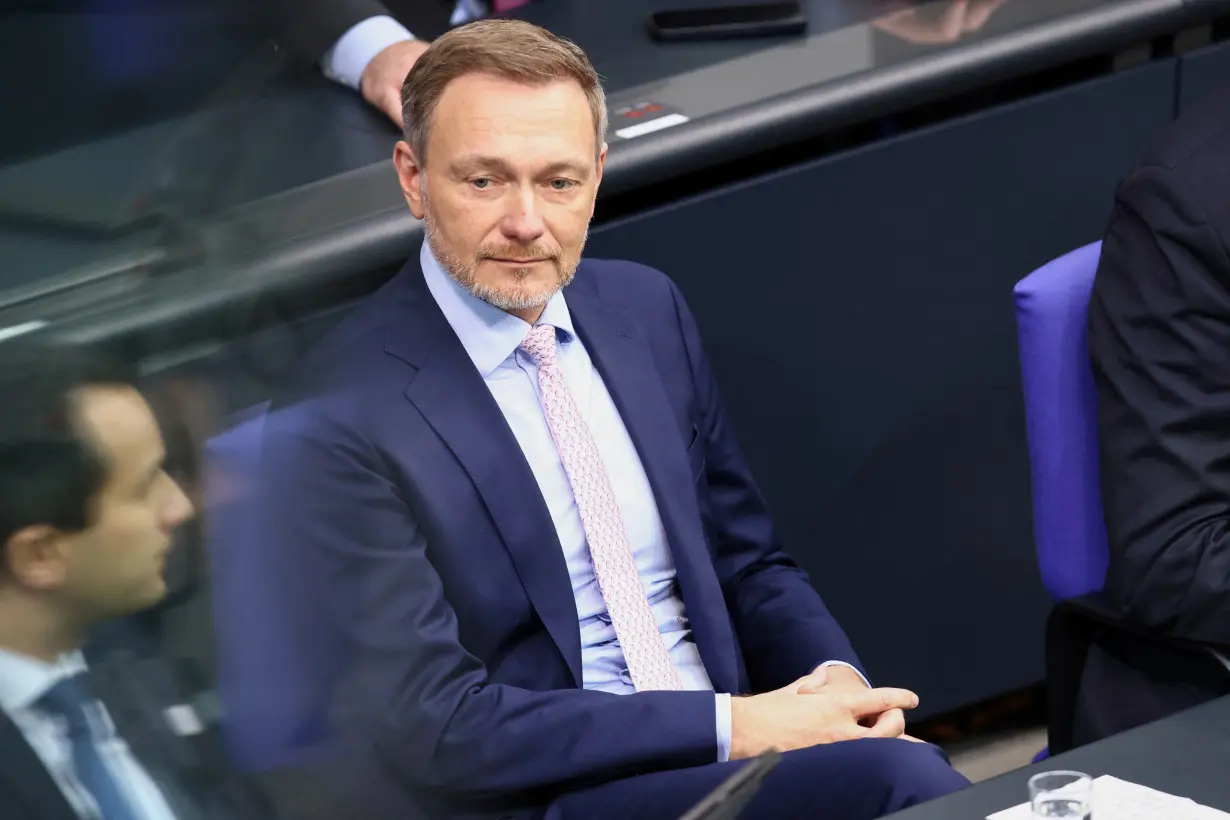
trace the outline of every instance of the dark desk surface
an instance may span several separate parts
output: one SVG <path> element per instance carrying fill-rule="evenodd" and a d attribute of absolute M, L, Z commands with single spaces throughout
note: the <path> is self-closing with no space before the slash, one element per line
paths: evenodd
<path fill-rule="evenodd" d="M 1052 770 L 1077 770 L 1093 776 L 1110 775 L 1194 800 L 1199 803 L 1224 811 L 1230 811 L 1230 778 L 1227 774 L 1230 757 L 1230 698 L 1224 698 L 1167 719 L 998 777 L 946 798 L 892 815 L 893 820 L 981 820 L 991 814 L 1028 800 L 1027 781 L 1033 774 Z"/>
<path fill-rule="evenodd" d="M 803 39 L 773 42 L 648 45 L 643 22 L 652 8 L 679 5 L 678 0 L 596 0 L 588 4 L 544 3 L 530 6 L 526 17 L 574 39 L 591 53 L 599 70 L 610 79 L 611 110 L 651 98 L 677 109 L 693 119 L 688 125 L 628 141 L 614 140 L 603 187 L 607 194 L 644 186 L 663 178 L 772 148 L 840 126 L 862 121 L 1085 56 L 1112 51 L 1161 30 L 1177 30 L 1188 23 L 1230 10 L 1230 3 L 1202 2 L 1196 5 L 1177 0 L 1004 0 L 979 30 L 965 32 L 947 42 L 940 36 L 947 0 L 920 2 L 910 29 L 915 42 L 903 39 L 907 27 L 887 14 L 895 6 L 882 0 L 808 0 L 810 31 Z"/>
<path fill-rule="evenodd" d="M 0 170 L 0 307 L 0 328 L 33 320 L 59 323 L 88 306 L 94 335 L 132 324 L 173 321 L 254 289 L 311 288 L 350 271 L 393 264 L 406 256 L 421 234 L 405 209 L 388 160 L 397 135 L 393 127 L 347 92 L 312 74 L 263 74 L 260 54 L 224 76 L 202 110 L 57 147 L 51 155 L 28 155 Z M 647 99 L 681 111 L 690 122 L 633 139 L 612 136 L 603 194 L 641 189 L 678 174 L 771 149 L 776 146 L 1085 56 L 1112 52 L 1230 11 L 1230 0 L 1004 0 L 982 27 L 947 43 L 908 43 L 884 15 L 890 6 L 882 0 L 809 0 L 810 33 L 800 38 L 658 45 L 644 33 L 649 11 L 700 0 L 546 0 L 526 7 L 525 17 L 571 37 L 585 47 L 606 79 L 613 111 Z M 171 217 L 172 233 L 190 236 L 189 264 L 165 258 L 166 225 L 131 229 L 122 238 L 81 228 L 120 225 L 152 200 Z M 5 39 L 45 42 L 27 55 L 46 54 L 58 37 L 81 38 L 82 25 L 48 33 L 31 17 L 20 26 L 0 25 L 0 54 L 6 54 Z M 913 25 L 936 29 L 950 0 L 919 2 Z M 102 303 L 115 304 L 111 317 L 98 316 Z M 153 261 L 132 271 L 133 256 Z"/>
<path fill-rule="evenodd" d="M 524 16 L 578 41 L 605 79 L 613 113 L 612 130 L 631 123 L 616 112 L 642 101 L 660 102 L 692 119 L 685 125 L 629 140 L 614 136 L 603 192 L 613 193 L 820 132 L 1082 56 L 1106 52 L 1229 10 L 1230 0 L 1002 0 L 979 29 L 945 37 L 943 22 L 952 0 L 919 1 L 910 20 L 890 14 L 887 0 L 807 0 L 810 30 L 806 36 L 658 45 L 647 36 L 645 22 L 652 9 L 711 0 L 547 0 L 525 7 Z M 236 23 L 215 23 L 211 40 L 227 48 L 186 50 L 183 55 L 146 55 L 146 70 L 171 77 L 114 76 L 118 69 L 78 65 L 73 86 L 44 88 L 46 81 L 8 85 L 0 101 L 30 125 L 0 138 L 0 206 L 21 212 L 56 209 L 44 203 L 66 198 L 67 178 L 47 169 L 73 167 L 74 191 L 111 191 L 170 167 L 185 175 L 185 166 L 228 171 L 205 190 L 185 190 L 189 211 L 211 212 L 367 166 L 374 176 L 382 174 L 397 135 L 392 125 L 343 89 L 307 72 L 276 76 L 260 71 L 262 46 L 254 31 L 248 53 L 234 43 L 242 37 Z M 97 15 L 24 15 L 6 20 L 0 31 L 1 66 L 36 78 L 48 72 L 39 60 L 58 62 L 107 36 L 150 39 L 149 25 L 98 24 Z M 187 12 L 153 27 L 159 37 L 174 43 L 181 28 L 204 25 Z M 235 145 L 234 116 L 242 117 L 244 143 Z M 34 186 L 31 168 L 58 185 Z M 102 53 L 95 57 L 104 67 L 115 61 Z M 131 94 L 151 88 L 135 106 Z M 53 146 L 57 151 L 40 156 L 39 146 Z M 83 118 L 78 99 L 94 116 Z"/>

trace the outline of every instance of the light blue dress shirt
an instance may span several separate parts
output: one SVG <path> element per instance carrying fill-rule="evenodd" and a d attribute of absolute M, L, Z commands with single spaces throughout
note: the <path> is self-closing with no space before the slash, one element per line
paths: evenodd
<path fill-rule="evenodd" d="M 577 610 L 581 643 L 583 687 L 616 694 L 636 692 L 596 579 L 578 508 L 540 403 L 537 367 L 529 355 L 517 348 L 532 326 L 474 297 L 444 272 L 424 241 L 420 259 L 427 287 L 488 387 L 525 456 L 549 510 L 566 562 Z M 685 689 L 701 691 L 714 689 L 690 630 L 663 524 L 643 465 L 609 393 L 574 328 L 563 292 L 550 299 L 538 323 L 557 327 L 558 359 L 571 393 L 594 438 L 611 482 L 639 572 L 645 585 L 655 620 Z M 731 737 L 730 695 L 716 694 L 716 733 L 719 762 L 729 760 Z"/>
<path fill-rule="evenodd" d="M 367 65 L 379 52 L 396 43 L 414 39 L 413 35 L 401 23 L 386 14 L 363 20 L 344 33 L 320 61 L 322 71 L 329 79 L 359 90 L 362 74 Z M 481 0 L 459 0 L 450 19 L 451 25 L 458 25 L 484 16 L 488 13 L 487 4 Z"/>
<path fill-rule="evenodd" d="M 61 719 L 47 714 L 36 705 L 41 697 L 61 679 L 87 672 L 86 661 L 80 652 L 69 653 L 52 664 L 13 652 L 0 649 L 0 706 L 24 737 L 77 815 L 84 820 L 94 820 L 99 814 L 97 804 L 78 778 L 66 729 Z M 124 741 L 117 733 L 105 706 L 100 702 L 94 704 L 89 716 L 98 739 L 98 751 L 137 816 L 143 820 L 176 820 L 175 815 L 155 783 Z"/>

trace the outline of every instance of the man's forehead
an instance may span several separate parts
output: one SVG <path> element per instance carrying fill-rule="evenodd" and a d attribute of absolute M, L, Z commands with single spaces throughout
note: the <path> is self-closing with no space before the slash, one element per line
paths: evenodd
<path fill-rule="evenodd" d="M 532 85 L 490 74 L 480 73 L 463 76 L 448 84 L 437 103 L 435 115 L 437 123 L 464 122 L 470 128 L 475 121 L 489 121 L 492 127 L 507 127 L 550 120 L 558 124 L 566 122 L 583 127 L 587 125 L 592 128 L 592 114 L 588 100 L 579 84 L 569 79 Z"/>
<path fill-rule="evenodd" d="M 577 83 L 564 81 L 540 86 L 531 86 L 488 75 L 468 75 L 449 85 L 437 108 L 437 114 L 429 138 L 429 156 L 435 156 L 455 171 L 463 172 L 494 165 L 535 173 L 564 164 L 570 164 L 579 168 L 591 166 L 597 147 L 592 115 L 587 99 Z"/>
<path fill-rule="evenodd" d="M 120 470 L 142 470 L 150 460 L 159 458 L 163 447 L 160 431 L 151 409 L 136 388 L 121 386 L 93 386 L 80 389 L 74 398 L 82 432 L 91 442 L 100 454 Z"/>

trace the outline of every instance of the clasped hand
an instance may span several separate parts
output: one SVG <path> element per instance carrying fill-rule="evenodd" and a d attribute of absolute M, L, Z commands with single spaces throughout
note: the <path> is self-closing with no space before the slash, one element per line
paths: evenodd
<path fill-rule="evenodd" d="M 781 689 L 758 696 L 732 698 L 732 735 L 731 760 L 751 757 L 773 750 L 784 752 L 822 744 L 869 737 L 914 739 L 905 735 L 904 711 L 915 708 L 918 703 L 917 695 L 907 690 L 892 688 L 867 688 L 856 674 L 845 668 L 827 666 Z"/>

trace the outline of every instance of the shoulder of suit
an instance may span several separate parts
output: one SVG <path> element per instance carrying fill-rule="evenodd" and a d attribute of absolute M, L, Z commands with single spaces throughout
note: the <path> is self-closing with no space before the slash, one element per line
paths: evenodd
<path fill-rule="evenodd" d="M 671 279 L 663 271 L 641 263 L 624 260 L 586 258 L 578 271 L 576 282 L 583 286 L 592 285 L 608 300 L 631 302 L 642 302 L 646 299 L 661 300 L 672 300 L 674 287 Z"/>
<path fill-rule="evenodd" d="M 345 384 L 354 381 L 362 382 L 363 368 L 383 364 L 383 357 L 371 355 L 385 348 L 385 315 L 392 286 L 399 283 L 395 280 L 347 309 L 334 326 L 318 337 L 312 338 L 290 339 L 291 343 L 300 350 L 300 355 L 283 376 L 278 404 L 298 402 L 306 395 L 316 395 L 324 386 Z"/>
<path fill-rule="evenodd" d="M 1159 139 L 1147 149 L 1136 168 L 1125 180 L 1124 187 L 1128 188 L 1142 179 L 1161 185 L 1181 195 L 1204 198 L 1212 194 L 1212 201 L 1222 201 L 1230 176 L 1230 88 L 1191 106 L 1163 132 Z"/>

